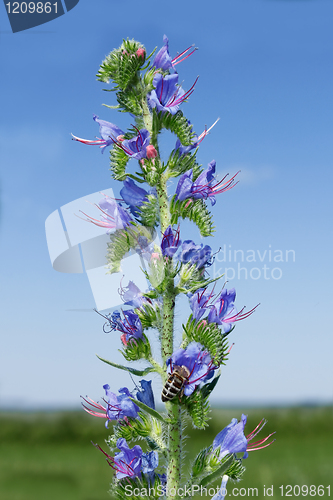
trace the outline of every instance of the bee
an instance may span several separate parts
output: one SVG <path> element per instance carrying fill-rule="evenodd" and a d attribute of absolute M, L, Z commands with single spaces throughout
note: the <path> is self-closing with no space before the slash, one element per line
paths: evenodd
<path fill-rule="evenodd" d="M 163 402 L 171 401 L 175 397 L 178 395 L 181 398 L 183 394 L 185 384 L 186 384 L 190 376 L 191 372 L 186 366 L 181 366 L 175 365 L 172 367 L 172 371 L 167 381 L 164 386 L 162 391 L 161 398 Z"/>

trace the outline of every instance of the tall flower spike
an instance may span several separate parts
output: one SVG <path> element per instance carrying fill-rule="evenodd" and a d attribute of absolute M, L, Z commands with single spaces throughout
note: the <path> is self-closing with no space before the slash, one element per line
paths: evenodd
<path fill-rule="evenodd" d="M 105 148 L 120 140 L 124 134 L 124 133 L 120 128 L 113 124 L 104 120 L 100 120 L 97 115 L 93 115 L 93 119 L 101 126 L 99 130 L 101 137 L 100 139 L 90 140 L 83 139 L 76 136 L 72 135 L 73 140 L 89 145 L 98 145 L 102 149 L 102 153 L 104 152 Z"/>
<path fill-rule="evenodd" d="M 148 102 L 152 109 L 156 107 L 157 111 L 168 112 L 173 115 L 178 111 L 180 105 L 194 92 L 194 88 L 198 78 L 195 81 L 189 91 L 185 92 L 178 84 L 178 74 L 167 75 L 163 77 L 159 72 L 153 77 L 153 84 L 155 88 L 148 96 Z"/>

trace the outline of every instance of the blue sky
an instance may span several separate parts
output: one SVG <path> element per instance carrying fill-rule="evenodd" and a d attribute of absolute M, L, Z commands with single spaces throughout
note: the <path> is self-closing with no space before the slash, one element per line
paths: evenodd
<path fill-rule="evenodd" d="M 216 237 L 206 241 L 220 252 L 210 273 L 227 272 L 229 284 L 237 289 L 237 307 L 261 305 L 253 316 L 237 325 L 231 340 L 235 343 L 213 399 L 216 404 L 282 404 L 309 401 L 332 402 L 332 331 L 330 314 L 332 305 L 332 194 L 333 140 L 332 119 L 332 29 L 333 3 L 325 0 L 224 0 L 158 3 L 151 1 L 116 3 L 106 0 L 81 0 L 73 10 L 50 23 L 12 35 L 4 6 L 0 7 L 1 117 L 0 121 L 1 187 L 0 251 L 1 255 L 1 300 L 0 407 L 77 407 L 80 394 L 101 397 L 103 384 L 109 383 L 115 391 L 123 385 L 133 386 L 128 376 L 98 362 L 95 353 L 121 363 L 119 334 L 103 335 L 99 318 L 90 311 L 95 305 L 86 274 L 60 274 L 51 267 L 45 236 L 45 220 L 54 211 L 76 199 L 109 188 L 120 190 L 110 178 L 107 152 L 71 141 L 70 133 L 92 139 L 99 132 L 92 118 L 93 113 L 126 129 L 131 123 L 127 116 L 102 107 L 102 103 L 115 104 L 113 95 L 102 91 L 103 86 L 94 77 L 103 58 L 126 37 L 139 39 L 149 51 L 161 45 L 163 34 L 168 34 L 172 56 L 194 43 L 200 50 L 177 67 L 185 90 L 200 76 L 196 88 L 183 110 L 199 134 L 220 116 L 220 121 L 202 144 L 197 158 L 204 165 L 215 158 L 220 176 L 241 170 L 239 185 L 219 197 L 213 210 L 217 228 Z M 185 223 L 182 236 L 201 242 L 196 228 Z M 176 324 L 179 332 L 186 304 L 180 301 L 176 309 Z M 174 139 L 165 134 L 161 143 L 165 156 L 173 146 Z M 157 377 L 154 381 L 156 392 L 161 390 Z"/>

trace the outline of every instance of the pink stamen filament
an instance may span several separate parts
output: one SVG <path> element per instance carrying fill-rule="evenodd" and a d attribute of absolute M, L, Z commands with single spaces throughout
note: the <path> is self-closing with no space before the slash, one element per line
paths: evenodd
<path fill-rule="evenodd" d="M 173 66 L 176 65 L 181 62 L 188 58 L 191 55 L 198 49 L 196 48 L 194 48 L 191 53 L 190 53 L 183 58 L 184 59 L 178 60 L 180 58 L 188 52 L 193 46 L 194 45 L 192 45 L 178 55 L 171 61 Z"/>

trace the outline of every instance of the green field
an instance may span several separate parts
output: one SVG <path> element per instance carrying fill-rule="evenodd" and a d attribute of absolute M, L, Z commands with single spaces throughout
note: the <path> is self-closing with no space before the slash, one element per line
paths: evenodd
<path fill-rule="evenodd" d="M 91 441 L 97 442 L 103 446 L 108 433 L 104 426 L 104 421 L 87 415 L 83 412 L 68 412 L 64 413 L 15 414 L 0 413 L 0 500 L 101 500 L 111 498 L 107 492 L 112 472 L 101 453 L 92 446 Z M 258 494 L 255 498 L 267 499 L 263 489 L 273 486 L 273 497 L 281 498 L 280 486 L 293 485 L 324 485 L 325 491 L 324 498 L 328 498 L 329 491 L 327 486 L 331 485 L 331 494 L 333 498 L 333 407 L 323 408 L 253 409 L 245 411 L 249 417 L 246 429 L 247 433 L 253 429 L 262 417 L 269 419 L 262 436 L 276 430 L 276 442 L 266 449 L 250 453 L 249 458 L 243 463 L 248 467 L 242 482 L 228 487 L 244 488 L 240 493 L 247 498 L 253 496 L 247 488 L 258 488 Z M 211 424 L 207 431 L 192 430 L 188 425 L 186 445 L 187 454 L 184 466 L 185 471 L 197 451 L 210 444 L 217 433 L 228 424 L 233 416 L 240 418 L 240 410 L 213 410 Z"/>

